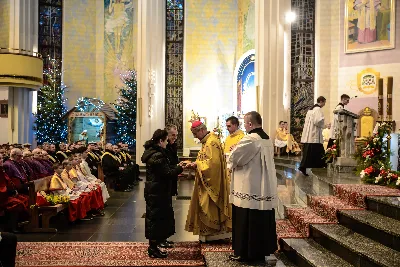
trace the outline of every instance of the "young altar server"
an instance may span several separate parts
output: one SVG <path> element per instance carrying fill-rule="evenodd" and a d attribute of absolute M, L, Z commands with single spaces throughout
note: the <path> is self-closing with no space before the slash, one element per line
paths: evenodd
<path fill-rule="evenodd" d="M 339 124 L 339 116 L 338 114 L 334 114 L 334 119 L 333 124 L 331 128 L 331 132 L 330 136 L 331 136 L 328 142 L 327 147 L 328 148 L 332 146 L 333 146 L 335 140 L 339 138 L 340 133 Z M 347 94 L 343 94 L 342 96 L 341 94 L 341 100 L 339 104 L 335 107 L 334 111 L 344 109 L 347 104 L 349 103 L 350 99 L 350 98 Z"/>
<path fill-rule="evenodd" d="M 304 125 L 301 141 L 304 144 L 302 156 L 302 160 L 300 164 L 299 170 L 303 175 L 308 176 L 306 172 L 306 168 L 321 168 L 327 166 L 323 158 L 325 153 L 323 145 L 323 140 L 322 131 L 324 127 L 324 116 L 321 109 L 325 106 L 326 102 L 325 97 L 321 96 L 317 98 L 317 103 L 307 112 Z"/>

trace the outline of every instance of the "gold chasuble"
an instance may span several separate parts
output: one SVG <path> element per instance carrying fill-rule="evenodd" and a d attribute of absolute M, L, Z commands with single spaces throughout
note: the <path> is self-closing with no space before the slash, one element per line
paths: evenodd
<path fill-rule="evenodd" d="M 229 232 L 232 230 L 228 226 L 231 216 L 229 213 L 229 186 L 226 175 L 226 165 L 222 146 L 218 137 L 213 133 L 208 133 L 201 141 L 202 147 L 198 154 L 196 161 L 195 182 L 185 228 L 186 231 L 192 232 L 196 235 L 200 235 L 200 239 L 216 240 L 230 237 Z"/>
<path fill-rule="evenodd" d="M 243 131 L 239 129 L 232 134 L 231 134 L 226 138 L 224 146 L 224 153 L 229 155 L 233 147 L 237 145 L 237 144 L 244 136 L 245 135 Z"/>
<path fill-rule="evenodd" d="M 232 150 L 245 135 L 243 131 L 239 129 L 238 130 L 228 136 L 225 141 L 224 146 L 224 151 L 226 158 L 230 155 Z M 229 219 L 227 223 L 228 228 L 232 228 L 232 222 L 231 218 L 232 212 L 232 206 L 228 204 L 229 214 Z M 227 168 L 227 184 L 228 188 L 230 188 L 231 178 L 231 170 Z M 228 196 L 229 198 L 229 193 Z"/>
<path fill-rule="evenodd" d="M 69 178 L 69 175 L 66 169 L 65 168 L 61 174 L 61 178 L 64 183 L 71 189 L 75 186 L 74 182 Z"/>
<path fill-rule="evenodd" d="M 60 190 L 65 190 L 66 188 L 65 183 L 63 183 L 62 178 L 56 173 L 55 173 L 52 178 L 50 183 L 49 190 L 49 191 Z"/>

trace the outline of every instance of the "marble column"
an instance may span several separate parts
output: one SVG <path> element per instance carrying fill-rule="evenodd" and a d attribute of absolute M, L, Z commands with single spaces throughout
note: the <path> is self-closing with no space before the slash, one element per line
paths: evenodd
<path fill-rule="evenodd" d="M 256 60 L 255 61 L 255 78 L 256 86 L 259 86 L 260 97 L 259 100 L 259 112 L 263 119 L 263 128 L 269 134 L 274 133 L 280 120 L 285 120 L 281 115 L 286 113 L 285 107 L 284 90 L 285 86 L 291 86 L 287 84 L 288 76 L 290 81 L 290 68 L 287 68 L 286 64 L 290 64 L 289 60 L 284 60 L 290 57 L 290 46 L 285 45 L 285 38 L 290 32 L 290 25 L 286 24 L 285 19 L 285 13 L 289 11 L 291 5 L 289 0 L 256 0 L 256 26 L 255 49 Z"/>
<path fill-rule="evenodd" d="M 137 53 L 138 103 L 136 140 L 136 161 L 140 166 L 142 164 L 140 159 L 144 151 L 143 144 L 152 137 L 153 132 L 157 129 L 165 127 L 165 36 L 166 4 L 165 0 L 138 0 L 138 46 Z"/>

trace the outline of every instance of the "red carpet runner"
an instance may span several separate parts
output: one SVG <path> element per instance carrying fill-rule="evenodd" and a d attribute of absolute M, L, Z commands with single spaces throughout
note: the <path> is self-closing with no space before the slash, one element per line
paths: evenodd
<path fill-rule="evenodd" d="M 101 266 L 203 266 L 204 262 L 201 250 L 201 245 L 197 242 L 187 242 L 177 243 L 174 249 L 169 249 L 169 256 L 165 259 L 152 259 L 148 257 L 147 252 L 148 243 L 136 242 L 23 242 L 18 244 L 17 261 L 16 266 L 24 267 L 31 266 L 44 266 L 48 267 L 53 266 L 90 266 L 94 267 Z"/>

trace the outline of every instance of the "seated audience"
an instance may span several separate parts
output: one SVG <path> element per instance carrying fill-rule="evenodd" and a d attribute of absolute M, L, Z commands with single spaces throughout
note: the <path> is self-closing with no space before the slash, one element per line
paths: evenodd
<path fill-rule="evenodd" d="M 5 171 L 4 171 L 2 155 L 0 153 L 0 214 L 6 215 L 7 226 L 8 230 L 14 232 L 18 232 L 18 222 L 28 219 L 28 199 L 27 191 L 22 186 L 22 182 L 14 183 L 12 179 L 11 180 Z M 14 178 L 15 182 L 18 178 Z"/>

